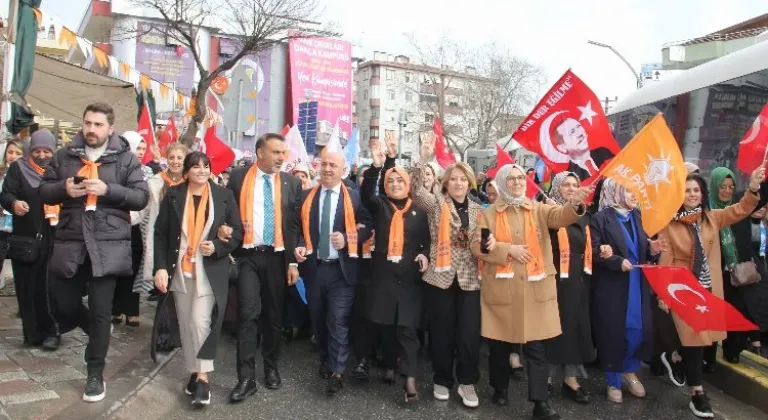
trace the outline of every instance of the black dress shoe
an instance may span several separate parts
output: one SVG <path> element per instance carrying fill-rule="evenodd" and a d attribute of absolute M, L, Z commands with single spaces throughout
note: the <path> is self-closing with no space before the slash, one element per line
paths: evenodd
<path fill-rule="evenodd" d="M 327 394 L 335 394 L 341 391 L 343 387 L 342 377 L 338 374 L 333 374 L 329 377 L 326 389 Z"/>
<path fill-rule="evenodd" d="M 256 393 L 257 389 L 256 381 L 252 378 L 248 379 L 239 380 L 237 384 L 230 394 L 230 402 L 237 403 L 244 401 L 248 397 Z"/>
<path fill-rule="evenodd" d="M 357 366 L 353 370 L 353 377 L 358 380 L 369 380 L 369 368 L 367 359 L 363 358 Z"/>
<path fill-rule="evenodd" d="M 589 404 L 590 400 L 589 396 L 582 386 L 575 390 L 570 387 L 570 386 L 563 382 L 562 387 L 562 394 L 563 396 L 572 400 L 577 403 L 582 404 Z"/>
<path fill-rule="evenodd" d="M 548 402 L 536 401 L 533 412 L 532 420 L 559 420 L 561 419 L 560 415 L 555 412 L 549 405 Z"/>
<path fill-rule="evenodd" d="M 59 347 L 61 342 L 61 338 L 58 336 L 48 336 L 42 343 L 42 347 L 44 350 L 51 351 L 56 351 Z"/>
<path fill-rule="evenodd" d="M 331 373 L 326 363 L 321 363 L 320 367 L 318 372 L 320 377 L 327 380 L 331 377 Z"/>
<path fill-rule="evenodd" d="M 265 369 L 265 384 L 267 389 L 274 390 L 280 388 L 281 384 L 281 378 L 277 369 Z"/>
<path fill-rule="evenodd" d="M 508 406 L 508 390 L 501 390 L 495 389 L 491 399 L 492 403 L 498 406 Z"/>

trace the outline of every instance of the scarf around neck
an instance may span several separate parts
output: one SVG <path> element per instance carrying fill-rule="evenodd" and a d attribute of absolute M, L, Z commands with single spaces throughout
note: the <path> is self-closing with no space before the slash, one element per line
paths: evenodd
<path fill-rule="evenodd" d="M 202 239 L 202 235 L 205 227 L 208 208 L 210 189 L 210 185 L 206 183 L 200 197 L 200 202 L 195 209 L 194 196 L 190 188 L 188 186 L 186 198 L 184 216 L 184 222 L 186 225 L 187 239 L 187 246 L 182 261 L 182 272 L 185 278 L 193 278 L 195 271 L 195 266 L 197 262 L 197 252 Z"/>
<path fill-rule="evenodd" d="M 181 177 L 178 181 L 174 181 L 171 177 L 167 170 L 163 170 L 165 171 L 160 172 L 161 177 L 164 181 L 168 187 L 173 187 L 179 185 L 185 181 L 183 177 Z"/>
<path fill-rule="evenodd" d="M 713 209 L 724 209 L 733 204 L 733 199 L 725 201 L 719 199 L 718 191 L 726 179 L 730 178 L 735 183 L 735 176 L 730 169 L 723 167 L 718 167 L 713 170 L 711 174 L 710 189 L 710 207 Z M 732 269 L 738 262 L 738 254 L 733 233 L 730 226 L 726 226 L 720 230 L 720 239 L 723 257 L 723 262 L 728 269 Z"/>
<path fill-rule="evenodd" d="M 350 258 L 358 258 L 358 243 L 357 226 L 355 218 L 354 208 L 350 197 L 350 193 L 343 181 L 340 185 L 341 194 L 343 199 L 344 211 L 344 220 L 347 251 Z M 322 185 L 316 185 L 310 192 L 302 205 L 301 210 L 302 230 L 308 255 L 313 252 L 313 246 L 310 231 L 310 219 L 311 209 L 314 199 Z"/>
<path fill-rule="evenodd" d="M 525 265 L 527 281 L 533 282 L 542 280 L 546 278 L 546 274 L 544 268 L 544 259 L 539 240 L 540 234 L 532 209 L 528 207 L 516 207 L 523 213 L 524 233 L 525 244 L 532 257 L 531 261 Z M 508 218 L 507 209 L 510 207 L 517 208 L 511 205 L 501 203 L 494 206 L 495 214 L 495 230 L 494 235 L 498 242 L 511 244 L 513 240 Z M 515 261 L 504 266 L 496 265 L 496 278 L 514 278 L 514 267 Z"/>
<path fill-rule="evenodd" d="M 677 213 L 673 220 L 684 224 L 688 229 L 692 239 L 692 249 L 691 253 L 692 257 L 691 265 L 690 269 L 703 287 L 711 289 L 711 272 L 707 257 L 704 251 L 700 235 L 700 228 L 703 217 L 703 211 L 700 205 L 699 207 L 689 210 L 683 210 Z"/>
<path fill-rule="evenodd" d="M 240 212 L 244 233 L 244 237 L 242 247 L 248 249 L 255 247 L 254 222 L 253 217 L 254 195 L 258 168 L 255 164 L 250 167 L 245 176 L 240 194 Z M 279 175 L 269 175 L 272 180 L 272 186 L 274 193 L 274 242 L 272 245 L 276 251 L 285 251 L 282 227 L 282 210 L 281 185 Z"/>
<path fill-rule="evenodd" d="M 20 160 L 18 161 L 21 169 L 28 168 L 34 173 L 34 178 L 36 182 L 35 186 L 31 183 L 29 177 L 23 172 L 25 178 L 32 188 L 36 188 L 39 187 L 40 182 L 45 171 L 45 168 L 41 166 L 30 156 L 29 158 Z M 52 226 L 56 226 L 59 220 L 59 216 L 61 205 L 43 205 L 43 206 L 44 217 L 49 220 L 49 224 Z"/>
<path fill-rule="evenodd" d="M 404 247 L 404 214 L 410 209 L 412 202 L 410 198 L 405 203 L 405 204 L 400 210 L 394 203 L 390 202 L 393 209 L 393 215 L 390 224 L 387 258 L 390 262 L 398 263 L 402 260 L 402 256 Z"/>
<path fill-rule="evenodd" d="M 87 179 L 99 179 L 98 168 L 101 164 L 87 159 L 81 158 L 81 161 L 84 166 L 78 171 L 77 175 L 83 177 Z M 85 211 L 95 211 L 97 207 L 97 196 L 90 194 L 86 195 L 86 204 Z"/>

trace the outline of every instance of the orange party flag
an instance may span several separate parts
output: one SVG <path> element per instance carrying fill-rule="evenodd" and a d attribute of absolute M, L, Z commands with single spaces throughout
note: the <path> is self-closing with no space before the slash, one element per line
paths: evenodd
<path fill-rule="evenodd" d="M 638 207 L 641 211 L 643 228 L 649 236 L 653 236 L 664 228 L 672 219 L 684 201 L 687 171 L 678 144 L 660 112 L 647 124 L 636 135 L 601 172 L 604 177 L 609 178 L 622 185 L 634 193 L 638 200 Z"/>

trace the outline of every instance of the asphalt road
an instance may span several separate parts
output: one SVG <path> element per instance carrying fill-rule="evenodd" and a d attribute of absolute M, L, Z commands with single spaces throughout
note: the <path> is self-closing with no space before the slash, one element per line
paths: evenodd
<path fill-rule="evenodd" d="M 450 401 L 438 402 L 431 397 L 431 373 L 428 359 L 422 362 L 423 373 L 419 386 L 421 401 L 406 407 L 402 401 L 402 379 L 393 387 L 379 381 L 380 369 L 371 369 L 372 377 L 368 383 L 359 383 L 349 376 L 345 377 L 345 390 L 333 397 L 326 396 L 325 383 L 317 374 L 317 354 L 307 340 L 290 343 L 284 346 L 281 364 L 282 388 L 274 391 L 267 390 L 260 384 L 258 393 L 239 405 L 228 404 L 228 394 L 236 382 L 235 350 L 233 341 L 228 338 L 221 343 L 215 372 L 211 375 L 212 393 L 212 405 L 203 410 L 192 409 L 189 398 L 181 393 L 189 375 L 182 367 L 181 354 L 176 354 L 156 376 L 108 417 L 116 419 L 146 420 L 217 419 L 227 420 L 244 419 L 296 419 L 328 420 L 397 419 L 530 419 L 532 405 L 526 401 L 527 381 L 510 381 L 510 406 L 504 408 L 493 405 L 490 401 L 492 391 L 487 381 L 487 352 L 483 349 L 481 361 L 482 376 L 477 388 L 481 403 L 478 409 L 464 408 L 454 390 Z M 684 388 L 677 388 L 645 371 L 641 377 L 649 395 L 643 400 L 632 397 L 628 392 L 624 392 L 624 404 L 618 405 L 608 402 L 605 397 L 605 380 L 597 370 L 590 370 L 590 379 L 583 382 L 594 398 L 590 405 L 580 406 L 559 396 L 559 385 L 551 403 L 564 419 L 581 420 L 613 420 L 696 419 L 687 408 L 689 399 Z M 768 419 L 768 415 L 736 400 L 710 386 L 708 389 L 717 418 L 731 420 L 751 420 Z"/>

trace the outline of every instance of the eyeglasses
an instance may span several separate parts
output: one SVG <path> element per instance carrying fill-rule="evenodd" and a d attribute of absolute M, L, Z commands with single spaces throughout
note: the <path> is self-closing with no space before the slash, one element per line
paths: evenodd
<path fill-rule="evenodd" d="M 514 183 L 521 183 L 525 182 L 525 176 L 510 176 L 506 178 L 508 181 L 512 181 Z"/>

